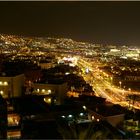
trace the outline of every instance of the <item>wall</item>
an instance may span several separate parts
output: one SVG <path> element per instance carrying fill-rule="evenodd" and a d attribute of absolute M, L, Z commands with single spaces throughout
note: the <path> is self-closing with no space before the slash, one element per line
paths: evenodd
<path fill-rule="evenodd" d="M 5 93 L 1 94 L 4 98 L 13 97 L 17 97 L 22 95 L 22 88 L 24 84 L 24 82 L 25 78 L 24 80 L 24 74 L 20 74 L 22 75 L 18 75 L 14 77 L 0 77 L 0 81 L 4 82 L 8 82 L 8 85 L 0 85 L 0 91 L 2 91 Z"/>
<path fill-rule="evenodd" d="M 34 94 L 43 95 L 44 94 L 45 95 L 49 94 L 46 92 L 49 90 L 51 90 L 51 94 L 54 94 L 57 100 L 57 104 L 61 104 L 62 103 L 64 98 L 65 98 L 67 91 L 68 87 L 67 89 L 67 83 L 59 84 L 46 84 L 34 83 L 34 87 L 33 85 L 34 89 L 34 93 L 33 91 Z M 45 89 L 46 93 L 45 91 L 44 93 L 40 90 Z M 39 89 L 39 92 L 37 92 L 37 89 Z"/>

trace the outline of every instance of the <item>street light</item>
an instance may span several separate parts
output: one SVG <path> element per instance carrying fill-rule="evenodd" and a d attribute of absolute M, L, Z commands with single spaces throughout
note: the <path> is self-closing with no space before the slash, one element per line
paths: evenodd
<path fill-rule="evenodd" d="M 112 83 L 113 78 L 111 77 L 110 76 L 111 81 L 111 85 Z"/>
<path fill-rule="evenodd" d="M 120 81 L 119 80 L 120 87 L 121 89 L 121 86 L 122 82 Z"/>
<path fill-rule="evenodd" d="M 123 90 L 123 96 L 124 94 L 124 88 Z"/>

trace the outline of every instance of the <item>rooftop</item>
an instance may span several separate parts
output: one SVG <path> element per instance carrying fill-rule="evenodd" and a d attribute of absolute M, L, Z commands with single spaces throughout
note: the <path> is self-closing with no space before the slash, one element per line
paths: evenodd
<path fill-rule="evenodd" d="M 125 108 L 122 107 L 118 105 L 106 106 L 108 105 L 101 105 L 99 106 L 94 107 L 96 106 L 93 107 L 89 107 L 89 109 L 90 109 L 101 115 L 105 117 L 110 116 L 118 115 L 126 113 L 125 112 Z"/>
<path fill-rule="evenodd" d="M 13 77 L 23 74 L 23 73 L 16 71 L 6 71 L 4 72 L 0 72 L 0 77 Z"/>
<path fill-rule="evenodd" d="M 38 81 L 34 83 L 41 84 L 59 84 L 57 85 L 62 84 L 66 82 L 61 78 L 56 78 L 54 77 L 50 79 L 48 78 L 49 79 L 45 78 L 47 79 L 43 79 L 39 81 Z"/>

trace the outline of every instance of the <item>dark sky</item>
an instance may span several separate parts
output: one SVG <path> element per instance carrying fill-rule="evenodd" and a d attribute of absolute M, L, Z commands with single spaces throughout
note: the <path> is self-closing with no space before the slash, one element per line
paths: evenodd
<path fill-rule="evenodd" d="M 93 1 L 85 2 L 72 2 L 74 1 L 68 2 L 49 2 L 45 1 L 39 2 L 29 2 L 25 1 L 23 2 L 0 2 L 0 33 L 13 34 L 29 36 L 39 36 L 62 37 L 71 38 L 78 41 L 88 41 L 97 43 L 112 44 L 121 45 L 125 44 L 132 45 L 140 45 L 140 1 L 134 2 L 130 1 L 124 2 L 97 2 Z"/>

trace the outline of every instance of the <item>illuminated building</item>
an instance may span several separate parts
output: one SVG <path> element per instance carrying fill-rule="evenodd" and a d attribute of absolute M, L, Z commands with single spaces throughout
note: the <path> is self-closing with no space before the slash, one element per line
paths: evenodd
<path fill-rule="evenodd" d="M 7 138 L 20 138 L 21 134 L 20 129 L 20 115 L 16 113 L 10 113 L 10 115 L 9 113 L 7 117 L 8 119 L 8 125 Z"/>
<path fill-rule="evenodd" d="M 39 63 L 38 67 L 39 65 L 41 68 L 42 69 L 48 69 L 56 66 L 54 65 L 56 64 L 51 63 L 53 62 L 47 63 L 43 62 L 45 63 Z"/>
<path fill-rule="evenodd" d="M 15 75 L 9 74 L 5 75 L 7 74 L 4 74 L 0 76 L 0 94 L 5 98 L 17 97 L 22 95 L 22 89 L 24 82 L 24 74 Z"/>
<path fill-rule="evenodd" d="M 120 122 L 124 121 L 124 113 L 122 113 L 121 109 L 119 113 L 119 110 L 118 112 L 114 109 L 111 114 L 107 113 L 108 106 L 107 108 L 107 106 L 103 109 L 107 112 L 100 111 L 102 110 L 94 111 L 91 109 L 89 109 L 89 119 L 98 121 L 102 120 L 106 120 L 108 122 L 113 126 L 116 127 Z M 111 108 L 112 107 L 108 108 L 111 109 Z"/>
<path fill-rule="evenodd" d="M 41 83 L 34 83 L 34 87 L 33 85 L 34 89 L 33 94 L 42 95 L 54 95 L 56 99 L 56 104 L 60 104 L 62 103 L 64 98 L 65 98 L 67 91 L 67 83 L 56 83 L 58 84 L 54 83 L 49 84 Z"/>

